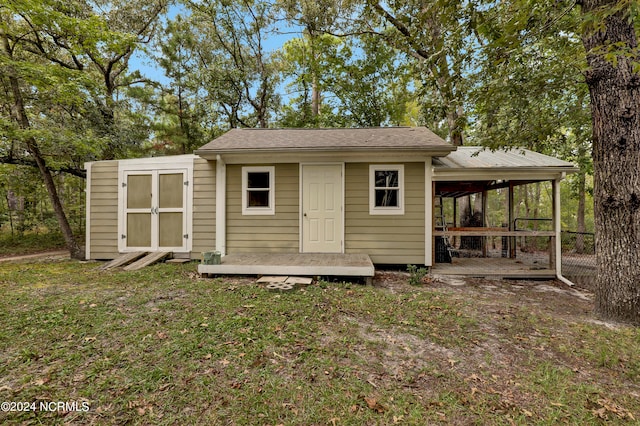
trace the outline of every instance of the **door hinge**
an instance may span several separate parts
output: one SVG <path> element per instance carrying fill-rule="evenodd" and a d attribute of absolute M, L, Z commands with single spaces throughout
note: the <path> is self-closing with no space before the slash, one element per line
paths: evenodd
<path fill-rule="evenodd" d="M 121 234 L 121 239 L 126 239 L 126 235 L 125 234 Z"/>
<path fill-rule="evenodd" d="M 188 186 L 189 185 L 189 181 L 185 181 L 184 184 L 184 186 Z"/>
<path fill-rule="evenodd" d="M 188 239 L 189 237 L 189 235 L 188 234 L 184 234 L 183 237 L 184 239 Z"/>
<path fill-rule="evenodd" d="M 121 185 L 123 186 L 121 187 L 125 187 L 128 185 L 124 182 L 123 181 Z"/>

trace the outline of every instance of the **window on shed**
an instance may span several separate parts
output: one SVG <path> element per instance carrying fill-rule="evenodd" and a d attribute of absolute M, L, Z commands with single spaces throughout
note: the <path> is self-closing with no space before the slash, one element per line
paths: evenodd
<path fill-rule="evenodd" d="M 404 192 L 404 165 L 370 165 L 370 214 L 404 214 L 403 192 Z"/>
<path fill-rule="evenodd" d="M 274 198 L 274 167 L 242 167 L 243 189 L 243 201 L 242 206 L 244 215 L 264 215 L 275 214 Z"/>

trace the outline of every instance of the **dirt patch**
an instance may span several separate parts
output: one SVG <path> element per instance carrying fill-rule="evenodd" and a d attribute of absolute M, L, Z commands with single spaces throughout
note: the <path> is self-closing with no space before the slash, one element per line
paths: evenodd
<path fill-rule="evenodd" d="M 13 256 L 15 255 L 0 256 L 0 262 L 16 261 L 27 260 L 55 258 L 56 259 L 64 258 L 66 256 L 68 259 L 68 250 L 56 250 L 52 251 L 48 251 L 28 254 Z"/>
<path fill-rule="evenodd" d="M 597 320 L 593 313 L 593 294 L 585 288 L 571 287 L 559 281 L 509 280 L 440 276 L 428 276 L 422 286 L 409 286 L 407 274 L 387 271 L 376 274 L 375 285 L 396 294 L 420 291 L 441 292 L 465 303 L 468 308 L 462 311 L 474 319 L 477 331 L 468 336 L 468 345 L 443 347 L 418 339 L 414 335 L 390 330 L 366 334 L 369 339 L 386 341 L 389 357 L 372 358 L 370 362 L 381 362 L 393 377 L 409 374 L 424 368 L 431 369 L 429 374 L 418 374 L 415 378 L 416 385 L 431 388 L 439 385 L 432 380 L 434 376 L 446 378 L 448 389 L 457 389 L 462 398 L 473 399 L 473 395 L 480 392 L 494 394 L 499 401 L 497 406 L 509 412 L 514 407 L 529 407 L 537 405 L 535 393 L 524 377 L 540 377 L 541 383 L 562 378 L 567 381 L 567 386 L 580 386 L 584 383 L 602 383 L 614 388 L 627 398 L 633 398 L 640 390 L 637 381 L 637 363 L 630 360 L 609 342 L 597 337 L 589 326 L 595 324 L 611 330 L 623 330 L 628 326 Z M 604 395 L 592 401 L 594 413 L 606 405 Z M 622 375 L 611 377 L 610 365 L 624 366 Z M 552 394 L 548 398 L 555 404 Z M 594 345 L 602 345 L 594 350 Z"/>

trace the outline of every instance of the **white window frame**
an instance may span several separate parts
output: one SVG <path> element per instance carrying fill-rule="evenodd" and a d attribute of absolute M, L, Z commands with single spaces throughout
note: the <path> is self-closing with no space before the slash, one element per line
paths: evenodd
<path fill-rule="evenodd" d="M 371 164 L 369 167 L 369 211 L 370 215 L 404 215 L 405 211 L 404 206 L 404 194 L 405 190 L 404 179 L 404 165 L 400 164 L 384 165 L 386 164 Z M 375 205 L 375 171 L 398 171 L 398 207 L 381 207 Z"/>
<path fill-rule="evenodd" d="M 242 168 L 242 215 L 275 215 L 275 166 L 247 166 Z M 269 202 L 269 207 L 249 207 L 247 193 L 249 191 L 248 184 L 248 174 L 257 172 L 269 172 L 269 194 L 268 198 Z"/>

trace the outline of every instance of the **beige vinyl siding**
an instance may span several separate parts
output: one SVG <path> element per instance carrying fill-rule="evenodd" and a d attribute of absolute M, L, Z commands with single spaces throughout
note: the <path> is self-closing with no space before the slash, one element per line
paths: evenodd
<path fill-rule="evenodd" d="M 369 163 L 347 163 L 345 169 L 345 253 L 367 253 L 375 264 L 424 264 L 425 254 L 425 231 L 424 227 L 425 221 L 424 208 L 425 210 L 424 163 L 404 163 L 404 199 L 405 215 L 369 215 Z"/>
<path fill-rule="evenodd" d="M 231 254 L 257 252 L 262 253 L 299 253 L 299 164 L 275 164 L 275 215 L 242 215 L 242 165 L 227 165 L 227 191 L 226 195 L 227 207 L 227 253 Z"/>
<path fill-rule="evenodd" d="M 191 259 L 199 259 L 203 251 L 211 251 L 215 249 L 215 228 L 216 222 L 215 218 L 216 184 L 216 162 L 198 158 L 194 160 L 193 185 L 193 197 L 192 226 L 193 234 Z"/>
<path fill-rule="evenodd" d="M 90 216 L 90 259 L 114 259 L 118 254 L 118 161 L 107 161 L 92 163 L 92 168 L 90 186 L 90 203 L 91 207 Z"/>

